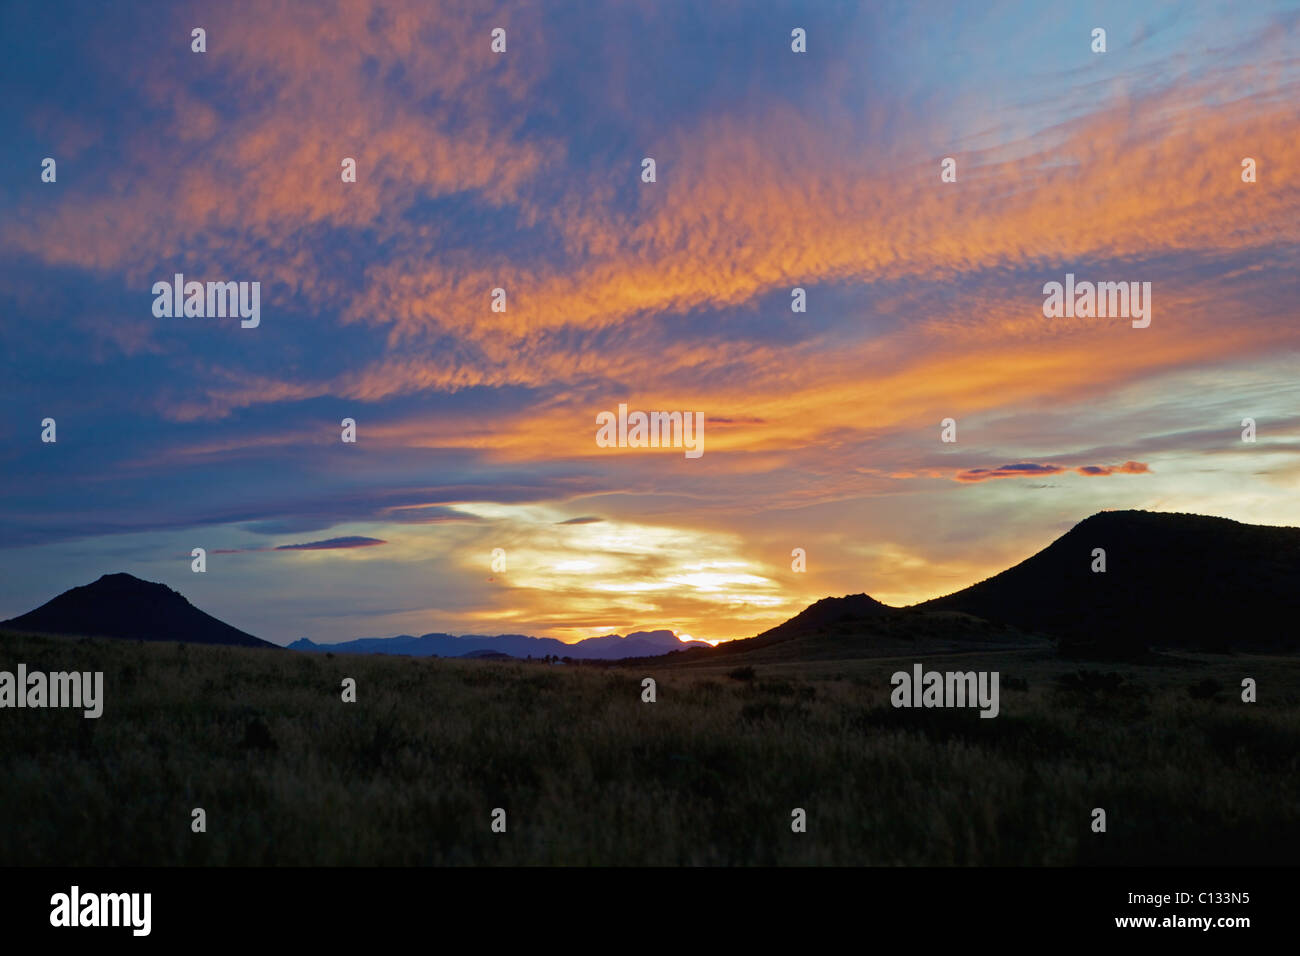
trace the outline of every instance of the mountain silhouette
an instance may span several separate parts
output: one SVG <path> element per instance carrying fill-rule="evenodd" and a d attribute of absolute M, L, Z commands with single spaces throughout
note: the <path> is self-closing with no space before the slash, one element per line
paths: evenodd
<path fill-rule="evenodd" d="M 1058 636 L 1069 645 L 1108 651 L 1141 650 L 1154 646 L 1212 651 L 1297 649 L 1294 624 L 1300 614 L 1300 528 L 1251 525 L 1222 518 L 1190 514 L 1135 511 L 1096 513 L 1022 563 L 961 591 L 917 605 L 920 609 L 960 611 L 989 621 Z M 1094 549 L 1105 550 L 1105 572 L 1093 571 Z"/>
<path fill-rule="evenodd" d="M 371 653 L 453 657 L 492 654 L 612 661 L 672 656 L 674 663 L 702 662 L 728 656 L 760 653 L 764 659 L 836 658 L 891 653 L 953 651 L 1046 637 L 1058 638 L 1064 651 L 1119 656 L 1143 654 L 1152 647 L 1210 651 L 1297 651 L 1300 647 L 1293 625 L 1300 616 L 1300 528 L 1250 525 L 1223 518 L 1179 513 L 1112 511 L 1089 516 L 1039 552 L 1011 568 L 960 591 L 905 608 L 893 608 L 862 594 L 819 600 L 789 620 L 754 637 L 712 647 L 701 642 L 682 642 L 669 630 L 607 635 L 572 643 L 523 635 L 405 635 L 320 645 L 303 637 L 289 647 L 307 652 Z M 65 592 L 33 611 L 0 624 L 14 631 L 243 646 L 275 647 L 202 612 L 171 588 L 118 572 Z M 1098 549 L 1104 551 L 1105 571 L 1095 570 Z"/>
<path fill-rule="evenodd" d="M 585 639 L 567 644 L 554 638 L 540 638 L 514 634 L 489 636 L 434 633 L 418 637 L 403 635 L 387 638 L 364 638 L 332 644 L 319 644 L 304 637 L 288 645 L 291 650 L 353 654 L 391 654 L 415 656 L 460 657 L 482 656 L 485 651 L 516 658 L 556 656 L 587 660 L 612 660 L 634 657 L 650 657 L 688 648 L 710 646 L 702 642 L 681 642 L 670 629 L 636 632 L 623 636 L 615 634 Z"/>
<path fill-rule="evenodd" d="M 1218 517 L 1141 511 L 1095 513 L 1027 560 L 961 591 L 904 608 L 891 607 L 862 594 L 820 599 L 789 620 L 754 637 L 723 642 L 713 648 L 681 651 L 664 662 L 673 666 L 735 661 L 746 663 L 842 659 L 907 653 L 930 654 L 1033 644 L 1052 637 L 1065 655 L 1133 659 L 1157 647 L 1215 652 L 1300 650 L 1292 625 L 1300 615 L 1300 528 L 1250 525 Z M 1106 571 L 1092 571 L 1097 548 L 1105 551 Z"/>
<path fill-rule="evenodd" d="M 68 590 L 33 611 L 0 623 L 0 628 L 16 631 L 50 634 L 91 636 L 150 641 L 170 641 L 233 646 L 278 647 L 231 626 L 196 608 L 179 593 L 160 583 L 148 582 L 125 573 L 105 574 L 93 583 Z"/>
<path fill-rule="evenodd" d="M 882 616 L 897 609 L 881 603 L 863 592 L 838 598 L 830 597 L 819 600 L 794 617 L 765 633 L 773 635 L 783 635 L 809 629 L 823 628 L 847 622 L 854 622 Z"/>
<path fill-rule="evenodd" d="M 821 599 L 787 621 L 753 637 L 720 643 L 715 647 L 683 648 L 658 661 L 643 659 L 647 663 L 681 666 L 726 662 L 766 664 L 816 660 L 828 661 L 915 654 L 957 653 L 1047 645 L 1046 639 L 1025 633 L 1014 627 L 993 624 L 960 612 L 890 607 L 862 593 Z"/>
<path fill-rule="evenodd" d="M 747 652 L 777 644 L 789 642 L 806 643 L 810 641 L 831 647 L 833 637 L 846 637 L 852 641 L 857 641 L 865 628 L 870 628 L 897 610 L 874 599 L 864 593 L 828 598 L 818 600 L 794 617 L 752 638 L 720 644 L 716 648 L 723 653 L 735 653 L 743 649 Z"/>

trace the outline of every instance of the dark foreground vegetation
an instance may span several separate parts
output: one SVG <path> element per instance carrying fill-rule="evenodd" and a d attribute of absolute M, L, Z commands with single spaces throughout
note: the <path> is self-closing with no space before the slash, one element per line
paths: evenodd
<path fill-rule="evenodd" d="M 97 721 L 68 710 L 0 709 L 0 862 L 38 865 L 261 864 L 1290 864 L 1300 853 L 1300 660 L 1268 656 L 1156 655 L 1144 663 L 1107 666 L 1061 658 L 1045 647 L 925 657 L 927 669 L 1000 671 L 1000 716 L 981 720 L 976 710 L 897 710 L 889 704 L 889 676 L 914 658 L 797 661 L 682 667 L 571 667 L 524 662 L 307 655 L 248 648 L 0 635 L 0 669 L 104 671 L 104 714 Z M 1259 703 L 1241 702 L 1241 678 L 1258 681 Z M 642 702 L 642 678 L 657 678 L 657 702 Z M 356 679 L 357 703 L 341 701 L 342 679 Z M 807 811 L 807 833 L 791 832 L 793 809 Z M 191 832 L 192 809 L 206 810 L 207 832 Z M 506 809 L 507 832 L 491 832 L 493 809 Z M 1107 812 L 1107 833 L 1089 829 L 1096 807 Z"/>

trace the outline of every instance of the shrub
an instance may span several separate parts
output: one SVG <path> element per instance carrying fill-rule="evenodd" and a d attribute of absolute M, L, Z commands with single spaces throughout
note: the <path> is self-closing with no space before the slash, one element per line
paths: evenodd
<path fill-rule="evenodd" d="M 1213 678 L 1207 678 L 1187 688 L 1190 697 L 1196 700 L 1212 700 L 1224 690 L 1224 685 Z"/>

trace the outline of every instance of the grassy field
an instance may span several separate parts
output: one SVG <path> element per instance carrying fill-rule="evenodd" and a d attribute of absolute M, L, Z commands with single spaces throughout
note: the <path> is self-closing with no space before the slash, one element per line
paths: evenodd
<path fill-rule="evenodd" d="M 981 720 L 975 710 L 896 710 L 889 705 L 889 675 L 917 658 L 801 661 L 657 669 L 548 666 L 540 663 L 300 655 L 291 652 L 0 635 L 0 670 L 103 670 L 105 714 L 93 721 L 73 711 L 0 709 L 0 863 L 51 865 L 203 864 L 738 864 L 1009 865 L 1293 863 L 1300 851 L 1300 662 L 1293 658 L 1182 656 L 1118 668 L 1060 660 L 1045 648 L 924 658 L 927 669 L 994 669 L 1002 674 L 1001 716 Z M 1240 702 L 1243 675 L 1259 681 L 1259 703 Z M 658 702 L 641 702 L 641 678 L 658 679 Z M 1092 808 L 1107 809 L 1108 833 L 1090 832 Z M 342 678 L 357 679 L 358 702 L 341 702 Z M 791 833 L 791 810 L 807 810 L 807 833 Z M 207 810 L 207 833 L 190 832 L 194 807 Z M 508 832 L 491 833 L 491 812 L 506 809 Z"/>

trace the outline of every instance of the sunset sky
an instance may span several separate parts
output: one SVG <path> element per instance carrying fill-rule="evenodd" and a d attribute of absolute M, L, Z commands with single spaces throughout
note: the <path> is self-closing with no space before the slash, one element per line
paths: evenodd
<path fill-rule="evenodd" d="M 432 632 L 581 637 L 662 627 L 710 640 L 753 636 L 824 596 L 863 592 L 897 605 L 952 592 L 1022 560 L 1098 509 L 1143 508 L 1300 526 L 1300 5 L 1293 3 L 1048 3 L 620 2 L 18 3 L 0 6 L 0 619 L 114 571 L 163 582 L 230 624 L 276 643 Z M 595 415 L 619 407 L 704 413 L 704 454 L 597 446 Z M 154 317 L 152 285 L 178 273 L 197 280 L 261 282 L 261 320 Z M 1152 283 L 1151 327 L 1120 318 L 1044 318 L 1044 283 L 1081 280 Z M 207 573 L 190 571 L 191 548 L 208 549 Z M 490 52 L 492 28 L 507 29 L 507 53 Z M 957 159 L 957 183 L 940 182 L 943 157 Z M 341 182 L 342 158 L 357 159 L 357 183 Z M 191 52 L 191 28 L 206 29 L 207 53 Z M 340 441 L 342 418 L 357 420 L 357 443 Z M 807 290 L 807 313 L 790 311 L 793 287 Z M 1092 28 L 1107 30 L 1107 53 L 1091 52 Z M 1257 160 L 1258 182 L 1242 183 L 1242 158 Z M 1243 417 L 1257 420 L 1258 442 L 1241 441 Z M 807 30 L 807 53 L 791 52 L 793 28 Z M 57 420 L 57 443 L 41 442 L 43 418 Z M 657 182 L 641 182 L 642 158 L 656 159 Z M 57 160 L 57 182 L 41 182 L 43 158 Z M 952 417 L 958 441 L 940 442 L 940 421 Z M 507 290 L 507 312 L 490 310 L 494 287 Z M 791 549 L 806 549 L 806 573 L 791 570 Z"/>

